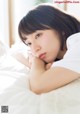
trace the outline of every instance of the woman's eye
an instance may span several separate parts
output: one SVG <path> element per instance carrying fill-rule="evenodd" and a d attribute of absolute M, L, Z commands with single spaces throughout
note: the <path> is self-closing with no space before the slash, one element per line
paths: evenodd
<path fill-rule="evenodd" d="M 36 38 L 39 38 L 41 35 L 41 33 L 38 33 L 36 36 Z"/>
<path fill-rule="evenodd" d="M 31 43 L 28 43 L 25 45 L 30 46 L 31 46 Z"/>

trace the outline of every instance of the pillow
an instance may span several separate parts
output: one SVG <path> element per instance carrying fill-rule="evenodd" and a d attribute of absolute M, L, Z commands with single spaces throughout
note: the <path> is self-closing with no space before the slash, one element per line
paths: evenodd
<path fill-rule="evenodd" d="M 7 48 L 3 45 L 1 46 L 5 47 L 1 49 L 3 49 L 2 53 L 3 52 L 5 53 L 2 55 L 5 55 L 1 57 L 0 60 L 0 69 L 4 70 L 8 70 L 20 72 L 25 72 L 26 74 L 29 70 L 29 68 L 27 66 L 27 62 L 26 61 L 28 60 L 26 60 L 28 56 L 28 52 L 27 54 L 28 50 L 27 46 L 26 46 L 21 42 L 14 44 L 12 47 L 7 50 Z"/>
<path fill-rule="evenodd" d="M 3 55 L 0 59 L 0 90 L 3 90 L 10 87 L 12 86 L 10 85 L 14 86 L 23 88 L 21 87 L 25 88 L 23 87 L 28 88 L 29 88 L 28 75 L 30 70 L 29 69 L 26 65 L 17 60 L 13 55 L 15 55 L 15 53 L 18 55 L 17 53 L 19 53 L 18 51 L 20 48 L 17 50 L 16 49 L 15 47 L 15 52 L 14 50 L 13 52 L 14 49 L 12 48 L 10 49 L 9 49 L 7 53 Z M 22 53 L 20 52 L 22 54 L 23 54 L 23 50 Z"/>
<path fill-rule="evenodd" d="M 29 49 L 23 42 L 19 42 L 19 43 L 14 44 L 11 48 L 9 52 L 9 54 L 21 63 L 28 67 L 29 67 L 28 60 L 28 55 Z"/>
<path fill-rule="evenodd" d="M 7 53 L 7 52 L 9 49 L 8 45 L 7 45 L 2 41 L 0 39 L 0 57 Z"/>

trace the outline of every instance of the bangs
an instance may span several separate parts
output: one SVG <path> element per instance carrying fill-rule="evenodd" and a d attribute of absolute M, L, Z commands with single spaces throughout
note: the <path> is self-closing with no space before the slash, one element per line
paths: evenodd
<path fill-rule="evenodd" d="M 40 22 L 40 18 L 38 21 L 33 18 L 27 19 L 27 21 L 24 17 L 23 21 L 22 19 L 19 25 L 18 31 L 21 38 L 23 38 L 23 35 L 28 35 L 33 33 L 37 31 L 38 30 L 42 30 L 49 29 L 51 28 L 47 25 Z"/>
<path fill-rule="evenodd" d="M 18 29 L 19 34 L 21 38 L 23 38 L 22 33 L 24 35 L 28 35 L 33 33 L 38 30 L 52 29 L 51 28 L 49 25 L 51 22 L 50 18 L 45 15 L 43 15 L 45 14 L 39 11 L 40 10 L 36 10 L 33 12 L 31 11 L 20 21 Z M 48 18 L 50 19 L 45 19 Z"/>

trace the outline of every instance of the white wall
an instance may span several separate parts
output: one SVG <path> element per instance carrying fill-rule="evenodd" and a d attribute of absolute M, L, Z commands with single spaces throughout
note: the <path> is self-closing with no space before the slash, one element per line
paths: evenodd
<path fill-rule="evenodd" d="M 80 17 L 80 3 L 71 3 L 69 4 L 68 2 L 67 7 L 67 11 L 72 14 L 78 17 L 79 19 Z M 79 0 L 79 1 L 80 1 L 80 0 Z"/>
<path fill-rule="evenodd" d="M 0 40 L 2 40 L 6 43 L 9 44 L 9 23 L 8 16 L 9 18 L 8 11 L 8 4 L 7 0 L 0 0 Z"/>

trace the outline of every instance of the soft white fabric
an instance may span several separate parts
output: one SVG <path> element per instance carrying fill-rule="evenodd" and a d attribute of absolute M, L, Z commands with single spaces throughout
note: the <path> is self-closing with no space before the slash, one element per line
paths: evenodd
<path fill-rule="evenodd" d="M 13 44 L 9 51 L 10 54 L 14 56 L 15 55 L 18 53 L 20 53 L 24 55 L 26 58 L 28 56 L 28 52 L 29 50 L 28 46 L 27 46 L 22 42 L 20 40 L 20 42 Z"/>
<path fill-rule="evenodd" d="M 58 61 L 53 63 L 52 67 L 56 66 L 63 67 L 69 69 L 78 73 L 80 73 L 80 32 L 75 34 L 74 34 L 70 36 L 67 40 L 67 49 L 68 49 L 62 60 Z"/>
<path fill-rule="evenodd" d="M 24 73 L 15 72 L 11 71 L 9 71 L 10 69 L 8 70 L 0 71 L 0 85 L 1 83 L 2 81 L 2 85 L 0 87 L 5 85 L 5 87 L 0 89 L 0 106 L 8 106 L 9 108 L 9 114 L 76 114 L 74 113 L 80 114 L 80 79 L 76 80 L 76 81 L 65 86 L 59 89 L 51 91 L 51 92 L 39 95 L 37 95 L 30 91 L 28 87 L 29 87 L 28 83 L 28 79 Z"/>
<path fill-rule="evenodd" d="M 8 52 L 9 48 L 4 42 L 0 40 L 0 57 L 1 57 Z"/>
<path fill-rule="evenodd" d="M 80 114 L 80 79 L 78 79 L 75 81 L 63 87 L 44 94 L 38 95 L 34 94 L 36 93 L 31 92 L 29 86 L 29 82 L 28 78 L 29 70 L 26 66 L 22 64 L 14 58 L 8 54 L 7 54 L 0 58 L 0 107 L 3 106 L 8 106 L 9 110 L 9 114 L 77 114 L 75 113 Z M 64 59 L 68 57 L 70 55 L 65 55 L 64 58 Z M 67 41 L 68 48 L 71 46 Z M 72 57 L 71 55 L 70 58 L 69 63 L 72 59 Z M 68 66 L 69 70 L 70 68 L 73 70 L 73 68 Z M 77 59 L 75 59 L 75 56 L 73 57 L 74 59 L 72 60 L 76 60 L 77 61 Z M 75 52 L 78 56 L 79 57 L 78 53 L 76 52 L 77 50 Z M 69 42 L 73 43 L 72 42 L 68 40 Z M 68 51 L 66 54 L 70 51 L 68 50 Z M 76 69 L 78 69 L 78 65 L 77 67 Z M 78 73 L 79 71 L 79 69 L 78 71 L 76 70 Z M 76 46 L 78 44 L 77 42 Z M 71 53 L 72 51 L 70 49 Z M 56 61 L 55 64 L 57 64 Z M 73 48 L 69 48 L 71 49 Z M 74 43 L 75 45 L 75 42 Z M 66 62 L 65 63 L 66 65 Z M 64 68 L 64 65 L 63 66 Z M 75 70 L 75 68 L 74 69 Z"/>
<path fill-rule="evenodd" d="M 29 89 L 29 84 L 27 78 L 28 80 L 28 75 L 27 74 L 29 73 L 29 69 L 24 65 L 22 64 L 14 58 L 13 57 L 9 55 L 6 55 L 1 58 L 0 59 L 0 90 L 3 90 L 13 85 L 16 85 L 16 81 L 17 79 L 17 84 L 20 84 L 18 83 L 20 80 L 21 87 L 26 84 L 26 88 L 25 86 L 26 89 L 28 87 Z"/>

